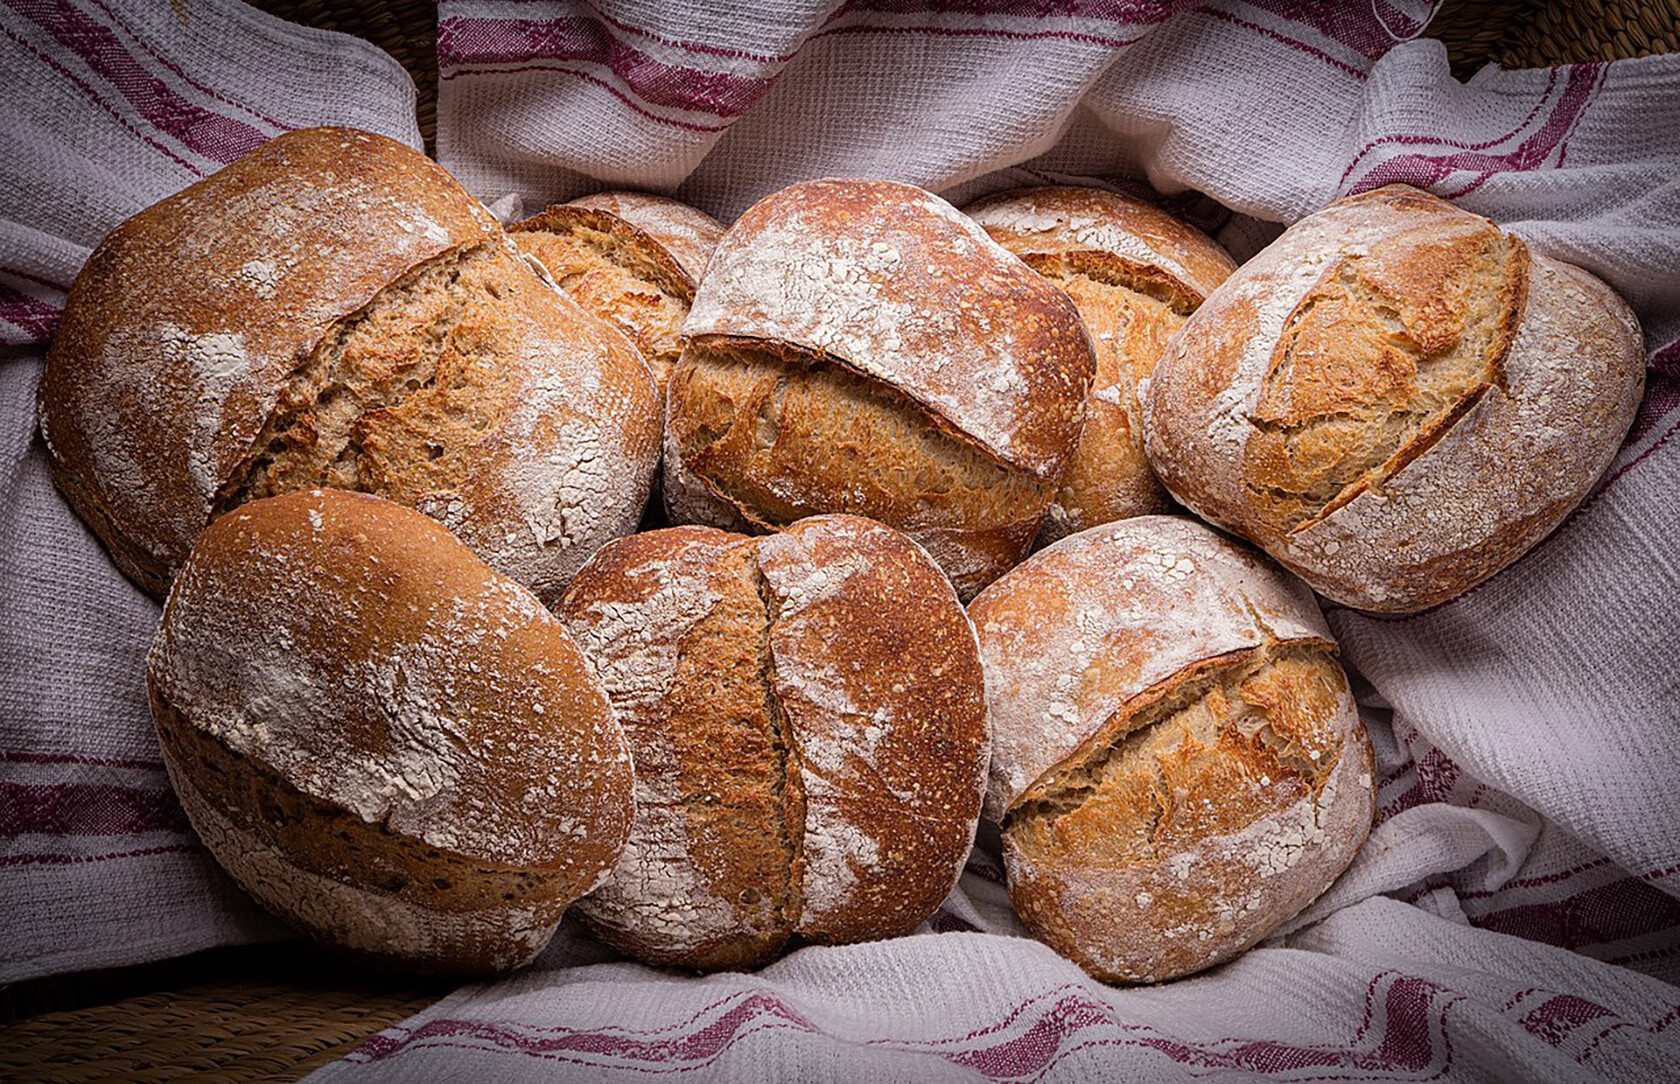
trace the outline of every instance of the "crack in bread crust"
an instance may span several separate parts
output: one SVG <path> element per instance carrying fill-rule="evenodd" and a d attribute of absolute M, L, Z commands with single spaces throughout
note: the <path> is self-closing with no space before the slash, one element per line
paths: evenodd
<path fill-rule="evenodd" d="M 674 378 L 671 425 L 684 464 L 709 490 L 759 530 L 772 530 L 814 513 L 839 512 L 868 516 L 904 530 L 926 526 L 1005 527 L 1042 515 L 1054 485 L 1012 469 L 941 425 L 913 400 L 878 381 L 826 360 L 772 351 L 756 343 L 733 341 L 691 343 Z"/>
<path fill-rule="evenodd" d="M 1243 456 L 1242 482 L 1270 527 L 1283 535 L 1306 530 L 1365 491 L 1380 492 L 1385 482 L 1441 439 L 1489 389 L 1504 387 L 1503 366 L 1525 301 L 1527 253 L 1521 241 L 1483 224 L 1439 239 L 1421 231 L 1402 233 L 1367 252 L 1341 256 L 1287 318 L 1269 364 L 1259 401 L 1248 421 L 1253 431 Z"/>
<path fill-rule="evenodd" d="M 457 485 L 470 469 L 470 451 L 506 416 L 506 369 L 497 361 L 505 324 L 489 314 L 509 286 L 508 276 L 519 272 L 496 241 L 451 251 L 417 267 L 376 294 L 366 307 L 335 325 L 290 378 L 243 465 L 217 495 L 219 513 L 249 501 L 297 489 L 328 487 L 374 493 L 411 505 L 427 493 Z"/>
<path fill-rule="evenodd" d="M 1189 675 L 1178 674 L 1141 695 L 1142 704 L 1101 729 L 1105 740 L 1086 746 L 1049 773 L 1011 808 L 1002 828 L 1017 847 L 1060 849 L 1060 837 L 1070 831 L 1092 848 L 1086 859 L 1126 865 L 1160 861 L 1176 851 L 1191 834 L 1240 829 L 1248 805 L 1258 816 L 1261 804 L 1238 800 L 1236 819 L 1224 818 L 1217 809 L 1186 812 L 1182 800 L 1213 779 L 1249 786 L 1258 779 L 1268 796 L 1317 794 L 1339 759 L 1342 737 L 1324 731 L 1345 688 L 1330 650 L 1321 643 L 1276 644 L 1198 664 Z"/>
<path fill-rule="evenodd" d="M 781 910 L 784 921 L 791 932 L 795 931 L 804 905 L 802 869 L 804 830 L 804 796 L 797 756 L 787 730 L 788 723 L 776 690 L 775 663 L 770 643 L 770 634 L 779 614 L 780 605 L 757 561 L 753 547 L 752 573 L 765 616 L 757 643 L 760 659 L 759 675 L 774 755 L 771 790 L 777 804 L 775 820 L 782 848 L 786 855 L 786 892 Z"/>

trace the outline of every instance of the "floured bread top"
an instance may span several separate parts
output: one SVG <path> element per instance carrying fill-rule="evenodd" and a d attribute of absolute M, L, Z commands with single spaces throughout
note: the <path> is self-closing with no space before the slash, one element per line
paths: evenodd
<path fill-rule="evenodd" d="M 718 246 L 683 331 L 689 339 L 723 336 L 772 341 L 819 354 L 887 385 L 922 405 L 945 428 L 1004 463 L 1043 480 L 1060 476 L 1077 437 L 1092 367 L 1089 343 L 1068 298 L 1027 269 L 948 203 L 913 185 L 871 180 L 823 180 L 795 184 L 755 204 L 733 225 Z"/>
<path fill-rule="evenodd" d="M 630 753 L 607 700 L 572 638 L 529 591 L 492 571 L 430 518 L 377 498 L 338 491 L 301 491 L 245 505 L 213 523 L 177 579 L 147 663 L 153 693 L 197 730 L 279 774 L 297 790 L 434 848 L 493 866 L 565 871 L 581 885 L 593 884 L 619 853 L 632 816 Z"/>
<path fill-rule="evenodd" d="M 141 215 L 112 234 L 78 281 L 76 332 L 56 353 L 43 384 L 43 428 L 64 491 L 142 585 L 159 592 L 209 518 L 250 499 L 323 485 L 372 492 L 440 517 L 500 571 L 552 598 L 594 547 L 635 527 L 658 459 L 657 391 L 633 345 L 538 278 L 472 199 L 417 154 L 387 140 L 326 128 L 283 138 Z M 273 275 L 254 286 L 238 256 L 254 236 Z M 89 373 L 77 358 L 103 335 L 102 364 Z M 460 219 L 447 231 L 433 219 Z"/>
<path fill-rule="evenodd" d="M 1112 728 L 1122 725 L 1136 698 L 1195 665 L 1257 649 L 1269 641 L 1329 644 L 1329 633 L 1306 587 L 1251 551 L 1184 517 L 1142 516 L 1084 531 L 1041 551 L 983 591 L 969 607 L 979 637 L 993 727 L 993 749 L 985 813 L 998 822 L 1028 791 L 1047 782 L 1058 765 L 1112 738 Z"/>
<path fill-rule="evenodd" d="M 971 607 L 985 664 L 996 737 L 986 815 L 1001 822 L 1012 902 L 1033 933 L 1104 981 L 1158 981 L 1207 966 L 1244 949 L 1319 894 L 1348 863 L 1370 826 L 1374 789 L 1371 753 L 1331 641 L 1309 593 L 1287 574 L 1200 524 L 1176 517 L 1144 516 L 1078 533 L 1045 550 L 994 584 Z"/>
<path fill-rule="evenodd" d="M 893 530 L 857 517 L 833 515 L 805 519 L 785 532 L 758 539 L 693 526 L 650 532 L 607 545 L 579 574 L 559 610 L 595 662 L 636 750 L 638 799 L 637 825 L 611 882 L 579 905 L 580 914 L 607 940 L 644 960 L 706 969 L 756 966 L 781 951 L 791 936 L 843 943 L 903 933 L 930 914 L 953 887 L 972 844 L 988 748 L 983 688 L 973 633 L 946 579 L 916 546 Z"/>
<path fill-rule="evenodd" d="M 1417 190 L 1394 185 L 1340 201 L 1298 223 L 1217 289 L 1178 334 L 1148 383 L 1144 419 L 1150 460 L 1172 493 L 1200 514 L 1251 539 L 1338 601 L 1383 610 L 1414 610 L 1457 594 L 1513 559 L 1560 521 L 1607 463 L 1635 410 L 1643 370 L 1637 323 L 1610 290 L 1581 272 L 1560 277 L 1494 224 Z M 1560 467 L 1553 477 L 1532 478 L 1537 461 Z"/>
<path fill-rule="evenodd" d="M 201 182 L 134 215 L 103 240 L 78 276 L 52 347 L 42 387 L 42 427 L 57 470 L 76 476 L 68 490 L 83 516 L 118 536 L 112 547 L 151 591 L 160 592 L 208 521 L 216 496 L 251 448 L 288 376 L 333 324 L 359 309 L 390 281 L 446 251 L 499 236 L 496 220 L 428 157 L 388 138 L 346 128 L 318 128 L 286 133 Z"/>

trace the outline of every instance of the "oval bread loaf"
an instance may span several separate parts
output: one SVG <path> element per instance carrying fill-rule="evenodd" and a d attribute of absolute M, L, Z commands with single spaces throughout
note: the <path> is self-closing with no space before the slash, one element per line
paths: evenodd
<path fill-rule="evenodd" d="M 920 549 L 898 532 L 856 516 L 826 515 L 802 520 L 781 533 L 757 539 L 697 526 L 643 533 L 605 546 L 574 580 L 558 611 L 594 663 L 630 738 L 636 765 L 637 821 L 611 882 L 578 904 L 578 914 L 605 940 L 642 961 L 701 969 L 752 968 L 779 954 L 792 939 L 843 944 L 902 934 L 930 916 L 955 885 L 974 839 L 988 752 L 982 673 L 972 630 L 947 580 Z"/>
<path fill-rule="evenodd" d="M 1046 545 L 1077 531 L 1131 516 L 1169 511 L 1172 501 L 1151 470 L 1143 449 L 1138 382 L 1148 377 L 1168 341 L 1189 315 L 1237 267 L 1226 252 L 1209 237 L 1166 212 L 1130 197 L 1089 187 L 1056 186 L 1001 192 L 964 209 L 993 239 L 1070 294 L 1095 348 L 1096 366 L 1082 436 L 1040 530 L 1037 544 Z"/>
<path fill-rule="evenodd" d="M 822 180 L 793 185 L 752 206 L 719 242 L 684 328 L 686 345 L 670 386 L 664 474 L 666 506 L 673 520 L 737 529 L 769 530 L 815 513 L 846 512 L 875 518 L 912 535 L 945 570 L 965 598 L 1018 560 L 1032 540 L 1076 445 L 1094 361 L 1073 303 L 940 198 L 910 185 L 870 180 Z"/>
<path fill-rule="evenodd" d="M 424 155 L 384 137 L 347 129 L 317 128 L 284 134 L 212 176 L 133 216 L 103 240 L 76 279 L 41 382 L 41 426 L 58 486 L 136 584 L 159 596 L 211 518 L 250 499 L 324 485 L 376 493 L 439 517 L 499 570 L 552 599 L 594 547 L 636 527 L 657 461 L 660 420 L 655 386 L 634 345 L 536 276 L 484 208 Z"/>
<path fill-rule="evenodd" d="M 710 256 L 724 232 L 724 227 L 705 213 L 673 199 L 633 192 L 604 192 L 553 206 L 508 228 L 521 251 L 537 259 L 565 292 L 591 313 L 610 322 L 639 346 L 655 377 L 662 398 L 679 354 L 681 329 Z"/>
<path fill-rule="evenodd" d="M 1645 365 L 1640 328 L 1625 303 L 1591 274 L 1531 252 L 1520 239 L 1425 192 L 1396 184 L 1339 201 L 1293 226 L 1216 290 L 1181 330 L 1149 381 L 1144 407 L 1147 453 L 1168 490 L 1199 515 L 1251 540 L 1332 600 L 1374 611 L 1414 612 L 1453 598 L 1509 564 L 1561 523 L 1607 467 L 1633 419 L 1642 391 Z"/>
<path fill-rule="evenodd" d="M 547 944 L 567 905 L 600 882 L 621 850 L 633 819 L 631 757 L 604 693 L 572 639 L 531 593 L 490 569 L 433 520 L 379 498 L 337 491 L 305 491 L 254 502 L 212 523 L 177 578 L 147 662 L 148 689 L 171 780 L 199 836 L 233 877 L 265 907 L 325 943 L 414 971 L 469 974 L 503 971 L 526 964 Z"/>
<path fill-rule="evenodd" d="M 1039 553 L 984 591 L 969 608 L 981 645 L 995 735 L 985 814 L 1001 824 L 1011 900 L 1033 934 L 1104 981 L 1151 982 L 1172 978 L 1232 958 L 1306 906 L 1345 868 L 1368 833 L 1374 810 L 1373 753 L 1316 604 L 1303 586 L 1256 555 L 1190 519 L 1146 515 L 1081 532 Z"/>

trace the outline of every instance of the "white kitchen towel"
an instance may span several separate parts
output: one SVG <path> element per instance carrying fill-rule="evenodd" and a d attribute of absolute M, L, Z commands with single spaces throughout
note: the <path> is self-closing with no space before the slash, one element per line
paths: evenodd
<path fill-rule="evenodd" d="M 53 489 L 35 423 L 35 394 L 42 358 L 40 344 L 50 334 L 70 282 L 97 240 L 127 217 L 290 128 L 325 123 L 355 124 L 419 146 L 412 79 L 388 55 L 357 39 L 295 26 L 239 4 L 181 4 L 135 0 L 0 0 L 0 319 L 0 376 L 0 916 L 0 982 L 57 972 L 142 962 L 218 945 L 281 936 L 284 931 L 234 887 L 198 843 L 168 786 L 147 706 L 141 665 L 161 610 L 125 580 Z"/>
<path fill-rule="evenodd" d="M 504 982 L 466 988 L 321 1075 L 373 1079 L 705 1072 L 741 1079 L 1103 1079 L 1243 1072 L 1296 1079 L 1660 1078 L 1680 1053 L 1680 787 L 1679 638 L 1680 456 L 1680 57 L 1450 79 L 1439 44 L 1413 40 L 1430 12 L 1408 4 L 872 2 L 796 6 L 447 0 L 440 8 L 440 158 L 484 199 L 517 193 L 530 208 L 610 184 L 673 191 L 726 218 L 786 182 L 829 173 L 910 179 L 962 201 L 1006 185 L 1082 179 L 1162 199 L 1247 257 L 1287 223 L 1340 194 L 1399 179 L 1426 186 L 1609 278 L 1637 307 L 1653 354 L 1641 419 L 1597 495 L 1535 552 L 1473 593 L 1412 619 L 1332 611 L 1380 757 L 1382 814 L 1371 841 L 1332 891 L 1260 949 L 1207 975 L 1154 990 L 1104 988 L 1020 934 L 985 837 L 957 891 L 917 936 L 873 946 L 804 950 L 754 975 L 687 978 L 619 962 L 568 925 L 536 970 Z M 157 611 L 121 578 L 51 490 L 31 418 L 39 352 L 22 351 L 0 363 L 0 607 L 0 899 L 14 918 L 0 952 L 0 979 L 135 960 L 275 934 L 215 872 L 168 797 L 139 684 L 139 661 Z M 0 0 L 0 70 L 27 108 L 0 124 L 0 329 L 12 343 L 41 342 L 86 248 L 123 217 L 287 125 L 346 120 L 415 141 L 406 79 L 378 53 L 229 6 L 115 4 L 113 0 Z"/>

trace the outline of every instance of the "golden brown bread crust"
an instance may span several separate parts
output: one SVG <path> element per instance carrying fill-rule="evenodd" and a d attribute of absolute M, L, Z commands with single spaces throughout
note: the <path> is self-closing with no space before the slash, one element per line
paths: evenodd
<path fill-rule="evenodd" d="M 1096 350 L 1096 367 L 1080 442 L 1038 534 L 1040 547 L 1078 531 L 1123 517 L 1169 511 L 1172 501 L 1153 474 L 1143 450 L 1138 387 L 1186 317 L 1237 266 L 1216 242 L 1173 216 L 1130 197 L 1091 188 L 1056 186 L 1000 192 L 964 209 L 990 236 L 1070 294 Z"/>
<path fill-rule="evenodd" d="M 635 747 L 639 800 L 636 827 L 611 882 L 579 904 L 579 913 L 609 942 L 644 961 L 705 969 L 758 966 L 782 951 L 793 937 L 841 944 L 903 933 L 930 915 L 954 886 L 973 840 L 988 743 L 983 684 L 972 630 L 940 570 L 909 540 L 878 523 L 832 514 L 804 520 L 780 534 L 757 539 L 693 526 L 652 532 L 611 543 L 578 574 L 559 611 L 594 660 Z"/>
<path fill-rule="evenodd" d="M 400 143 L 347 129 L 309 129 L 282 136 L 211 177 L 135 216 L 105 239 L 78 277 L 41 386 L 41 425 L 58 483 L 73 506 L 106 541 L 120 569 L 159 595 L 211 517 L 253 496 L 311 485 L 350 486 L 444 515 L 498 569 L 540 589 L 555 591 L 597 544 L 634 528 L 656 464 L 659 421 L 656 391 L 634 346 L 541 282 L 525 267 L 488 213 L 430 161 Z"/>
<path fill-rule="evenodd" d="M 803 835 L 798 803 L 784 796 L 786 752 L 766 664 L 767 615 L 750 539 L 707 528 L 682 527 L 639 534 L 605 546 L 577 575 L 557 611 L 590 656 L 626 731 L 636 763 L 637 821 L 611 881 L 578 904 L 577 912 L 602 939 L 644 962 L 703 969 L 752 968 L 775 956 L 790 937 L 798 917 L 798 887 L 792 875 L 793 853 Z"/>
<path fill-rule="evenodd" d="M 245 505 L 212 523 L 178 577 L 148 659 L 147 681 L 169 768 L 207 845 L 265 905 L 331 943 L 432 971 L 484 971 L 519 966 L 541 950 L 568 903 L 601 881 L 623 846 L 632 820 L 630 753 L 600 685 L 568 633 L 529 592 L 495 573 L 431 519 L 379 498 L 331 490 L 295 492 Z"/>
<path fill-rule="evenodd" d="M 1529 252 L 1519 239 L 1426 193 L 1397 185 L 1345 199 L 1301 221 L 1219 288 L 1186 324 L 1150 379 L 1144 403 L 1146 450 L 1167 488 L 1197 513 L 1255 542 L 1330 598 L 1365 609 L 1408 613 L 1450 599 L 1507 565 L 1562 521 L 1607 466 L 1638 407 L 1644 368 L 1641 332 L 1627 306 L 1596 278 Z"/>
<path fill-rule="evenodd" d="M 789 515 L 836 511 L 876 516 L 920 540 L 935 530 L 951 545 L 962 547 L 964 530 L 978 534 L 957 585 L 965 596 L 994 577 L 1023 551 L 991 566 L 981 561 L 1005 536 L 1031 535 L 1073 451 L 1094 363 L 1089 342 L 1066 295 L 1034 275 L 947 203 L 913 186 L 881 181 L 829 180 L 793 185 L 751 207 L 720 241 L 684 328 L 687 344 L 673 381 L 668 409 L 666 487 L 672 517 L 724 526 L 789 522 Z M 805 412 L 810 428 L 746 425 L 738 410 L 760 387 L 831 370 L 833 402 Z M 856 444 L 852 455 L 816 480 L 771 472 L 847 440 L 854 401 L 883 404 L 902 440 Z M 921 477 L 958 458 L 995 463 L 997 475 L 1014 477 L 1008 497 L 993 491 L 977 509 Z M 711 445 L 731 434 L 739 442 L 765 441 L 769 456 L 743 456 Z M 958 489 L 971 490 L 979 470 L 964 466 Z M 725 371 L 738 363 L 755 369 L 745 382 Z M 777 509 L 755 503 L 764 492 L 777 494 Z M 916 509 L 917 519 L 899 516 L 901 505 Z"/>
<path fill-rule="evenodd" d="M 710 255 L 724 231 L 721 225 L 702 212 L 671 199 L 637 193 L 607 192 L 548 207 L 544 212 L 507 227 L 521 250 L 539 261 L 562 288 L 590 312 L 614 325 L 641 349 L 663 394 L 679 352 L 681 328 Z"/>
<path fill-rule="evenodd" d="M 982 648 L 995 743 L 986 815 L 1002 823 L 1012 902 L 1033 933 L 1104 981 L 1160 981 L 1228 959 L 1306 906 L 1344 869 L 1368 831 L 1373 809 L 1372 753 L 1319 613 L 1303 587 L 1243 548 L 1186 519 L 1146 515 L 1082 532 L 1048 548 L 989 587 L 970 607 Z"/>
<path fill-rule="evenodd" d="M 102 532 L 120 568 L 159 597 L 207 521 L 217 490 L 256 437 L 284 378 L 334 323 L 361 308 L 392 279 L 447 250 L 495 236 L 496 221 L 431 160 L 394 140 L 350 129 L 322 128 L 285 134 L 211 176 L 129 218 L 102 241 L 76 278 L 50 352 L 42 386 L 42 421 L 55 473 L 77 512 Z M 159 426 L 155 420 L 199 417 L 201 427 Z"/>
<path fill-rule="evenodd" d="M 842 943 L 903 934 L 933 913 L 954 887 L 972 847 L 990 750 L 984 683 L 974 632 L 948 581 L 923 551 L 903 535 L 871 520 L 832 515 L 809 518 L 757 542 L 757 557 L 771 605 L 769 646 L 777 697 L 804 806 L 804 841 L 796 862 L 803 897 L 798 932 L 811 941 Z"/>

